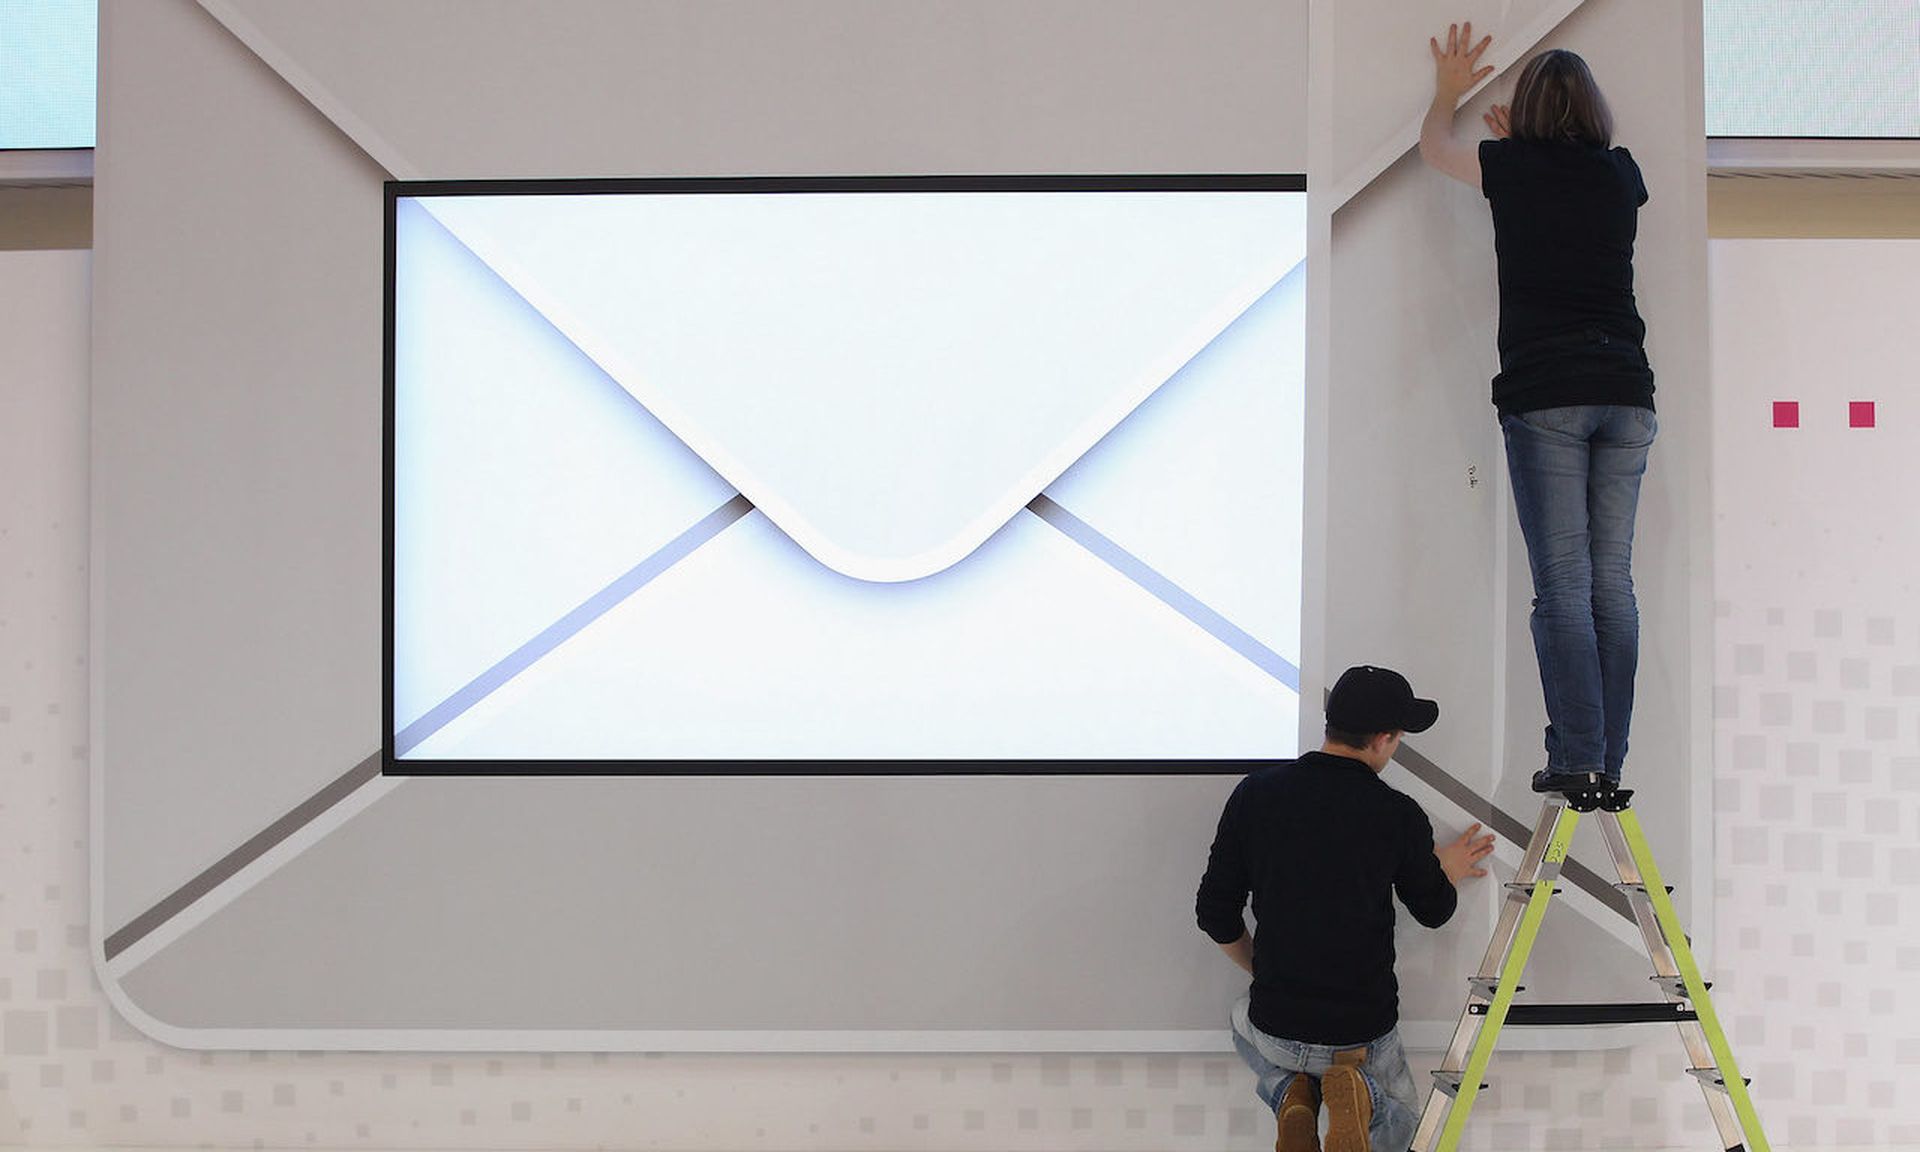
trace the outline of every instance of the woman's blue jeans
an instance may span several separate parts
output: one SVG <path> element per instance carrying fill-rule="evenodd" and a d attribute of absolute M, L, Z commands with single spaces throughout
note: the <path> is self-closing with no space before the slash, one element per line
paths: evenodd
<path fill-rule="evenodd" d="M 1501 417 L 1515 508 L 1527 549 L 1534 587 L 1531 627 L 1549 723 L 1546 732 L 1547 770 L 1552 773 L 1600 772 L 1617 782 L 1626 756 L 1637 665 L 1639 624 L 1631 570 L 1632 543 L 1640 484 L 1658 425 L 1652 410 L 1633 406 L 1579 405 L 1512 414 Z"/>

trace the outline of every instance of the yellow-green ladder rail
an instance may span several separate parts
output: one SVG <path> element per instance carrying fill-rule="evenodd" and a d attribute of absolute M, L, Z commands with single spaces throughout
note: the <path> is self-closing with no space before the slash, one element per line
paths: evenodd
<path fill-rule="evenodd" d="M 1771 1152 L 1715 1012 L 1687 937 L 1636 816 L 1626 804 L 1630 791 L 1552 796 L 1544 803 L 1514 881 L 1509 883 L 1492 938 L 1477 973 L 1470 978 L 1467 1003 L 1428 1096 L 1412 1145 L 1412 1152 L 1455 1152 L 1502 1028 L 1509 1023 L 1578 1024 L 1673 1021 L 1689 1054 L 1689 1071 L 1700 1083 L 1723 1147 L 1729 1152 Z M 1637 1005 L 1514 1005 L 1521 979 L 1582 813 L 1597 810 L 1619 880 L 1641 932 L 1664 1001 Z"/>

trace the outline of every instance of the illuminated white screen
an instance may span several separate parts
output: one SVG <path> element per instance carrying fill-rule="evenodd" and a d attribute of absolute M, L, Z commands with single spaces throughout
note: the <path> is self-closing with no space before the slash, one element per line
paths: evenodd
<path fill-rule="evenodd" d="M 97 12 L 94 0 L 8 0 L 0 5 L 0 149 L 50 149 L 93 148 L 95 141 Z"/>
<path fill-rule="evenodd" d="M 1717 137 L 1920 138 L 1920 0 L 1850 0 L 1846 3 L 1769 0 L 1705 0 L 1704 27 L 1707 135 Z"/>
<path fill-rule="evenodd" d="M 758 761 L 1196 760 L 1283 756 L 1298 751 L 1305 195 L 1286 191 L 895 191 L 634 192 L 399 196 L 394 219 L 392 658 L 393 753 L 401 764 Z"/>

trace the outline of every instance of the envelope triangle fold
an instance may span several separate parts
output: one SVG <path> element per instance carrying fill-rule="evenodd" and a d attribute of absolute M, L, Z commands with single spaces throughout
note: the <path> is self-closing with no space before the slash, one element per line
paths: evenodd
<path fill-rule="evenodd" d="M 730 488 L 424 211 L 402 203 L 397 221 L 395 409 L 394 698 L 396 727 L 401 729 L 733 494 Z"/>
<path fill-rule="evenodd" d="M 764 195 L 557 195 L 430 198 L 421 202 L 652 414 L 820 563 L 859 580 L 894 582 L 929 576 L 968 556 L 1299 261 L 1304 207 L 1298 195 L 1195 192 L 964 194 L 890 192 Z"/>
<path fill-rule="evenodd" d="M 1304 459 L 1305 266 L 1302 262 L 1045 491 L 1046 495 L 1297 668 L 1300 660 Z"/>
<path fill-rule="evenodd" d="M 1158 759 L 1170 770 L 1178 759 L 1289 756 L 1297 743 L 1298 696 L 1032 515 L 1023 512 L 966 561 L 926 581 L 877 587 L 823 569 L 756 511 L 422 743 L 415 757 L 697 762 L 701 760 Z"/>

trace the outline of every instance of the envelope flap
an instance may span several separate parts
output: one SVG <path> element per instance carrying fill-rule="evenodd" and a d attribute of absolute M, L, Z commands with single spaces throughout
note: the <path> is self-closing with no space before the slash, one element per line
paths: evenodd
<path fill-rule="evenodd" d="M 1050 193 L 839 193 L 456 196 L 422 201 L 452 231 L 661 421 L 813 556 L 841 573 L 868 581 L 901 581 L 933 574 L 967 556 L 1299 261 L 1305 198 L 1283 193 L 1202 192 Z"/>

